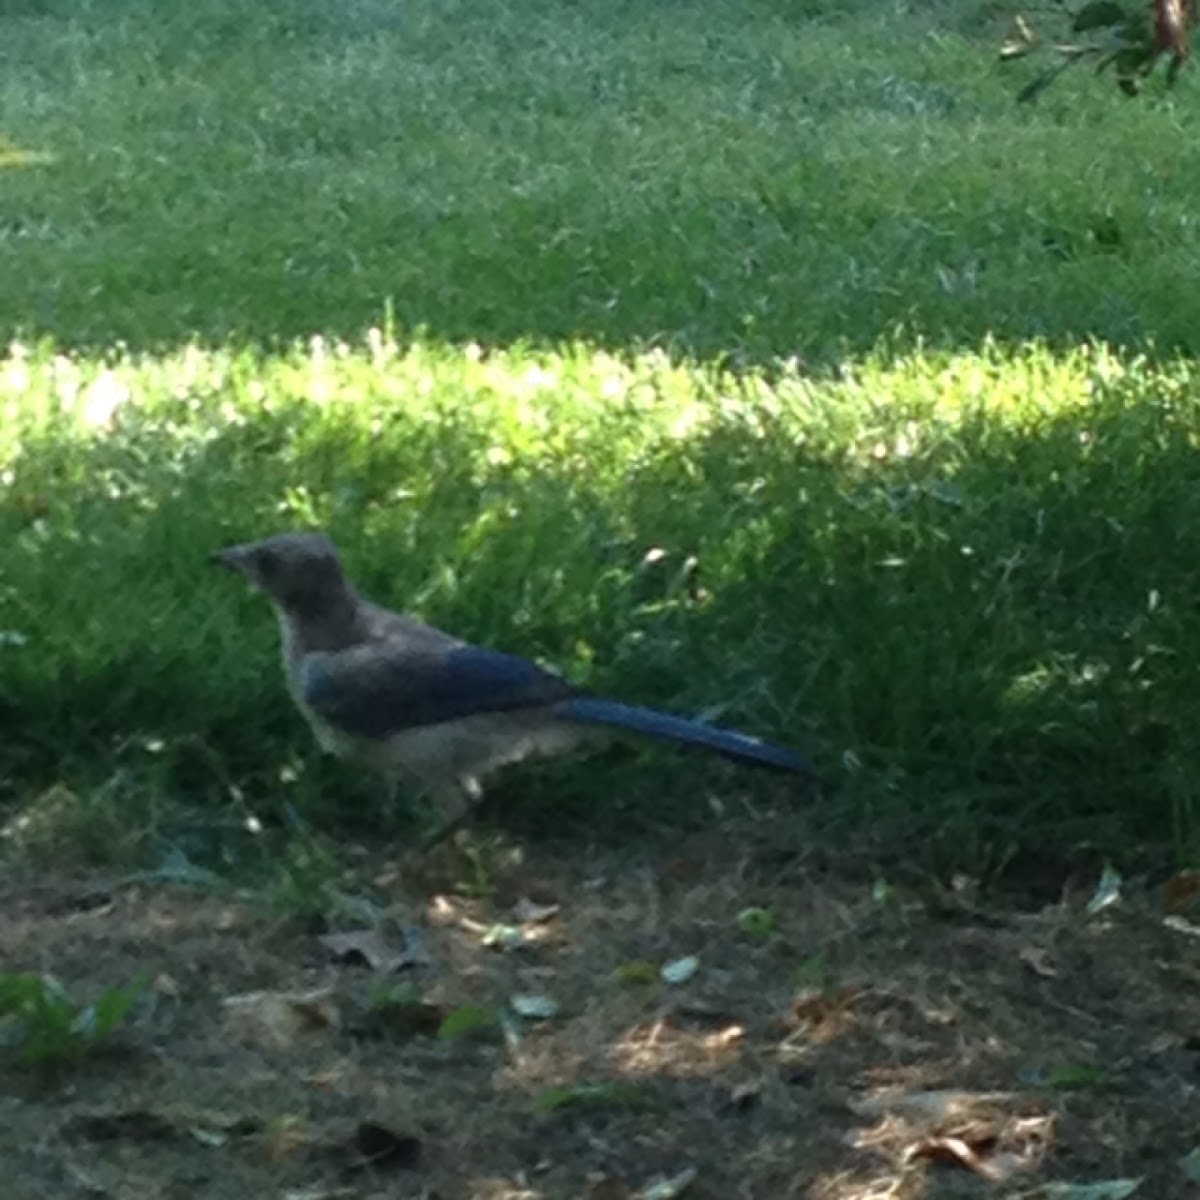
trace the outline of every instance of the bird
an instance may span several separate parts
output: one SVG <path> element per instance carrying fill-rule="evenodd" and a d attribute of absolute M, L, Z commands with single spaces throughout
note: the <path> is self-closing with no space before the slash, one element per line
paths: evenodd
<path fill-rule="evenodd" d="M 363 598 L 348 579 L 336 546 L 322 531 L 284 532 L 213 551 L 212 561 L 237 573 L 271 602 L 278 618 L 286 686 L 323 752 L 369 765 L 398 787 L 406 782 L 436 806 L 441 820 L 429 844 L 459 826 L 482 796 L 484 781 L 502 768 L 527 758 L 559 754 L 618 731 L 700 748 L 754 766 L 814 779 L 817 773 L 807 759 L 782 745 L 694 720 L 597 696 L 526 658 L 475 644 Z"/>

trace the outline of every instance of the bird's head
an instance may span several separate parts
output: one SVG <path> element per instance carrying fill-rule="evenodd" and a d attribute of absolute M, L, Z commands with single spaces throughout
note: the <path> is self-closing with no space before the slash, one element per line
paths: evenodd
<path fill-rule="evenodd" d="M 283 612 L 298 618 L 319 619 L 332 613 L 349 595 L 350 591 L 336 548 L 325 535 L 317 532 L 282 533 L 259 541 L 230 546 L 217 551 L 211 556 L 215 563 L 242 574 L 253 587 L 262 592 Z"/>

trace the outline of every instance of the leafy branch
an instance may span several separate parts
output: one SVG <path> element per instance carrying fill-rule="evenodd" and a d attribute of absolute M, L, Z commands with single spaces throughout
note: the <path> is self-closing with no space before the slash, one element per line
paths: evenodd
<path fill-rule="evenodd" d="M 1196 0 L 1152 0 L 1148 3 L 1131 0 L 1090 0 L 1074 12 L 1061 4 L 1056 15 L 1070 23 L 1063 36 L 1045 42 L 1022 14 L 1016 17 L 1013 37 L 1000 49 L 1000 60 L 1008 62 L 1048 51 L 1059 60 L 1024 87 L 1016 98 L 1021 102 L 1035 101 L 1067 68 L 1085 62 L 1094 62 L 1097 75 L 1111 68 L 1119 86 L 1127 95 L 1135 96 L 1163 56 L 1168 56 L 1167 83 L 1173 85 L 1190 54 L 1189 31 L 1197 22 Z"/>

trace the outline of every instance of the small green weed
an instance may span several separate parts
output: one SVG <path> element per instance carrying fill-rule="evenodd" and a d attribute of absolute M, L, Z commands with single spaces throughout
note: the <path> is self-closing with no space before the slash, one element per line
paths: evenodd
<path fill-rule="evenodd" d="M 661 1107 L 661 1098 L 646 1084 L 615 1081 L 560 1086 L 542 1090 L 535 1098 L 534 1109 L 541 1116 L 568 1109 L 606 1109 L 629 1112 L 642 1112 Z"/>
<path fill-rule="evenodd" d="M 461 1037 L 471 1034 L 478 1034 L 495 1030 L 501 1025 L 501 1013 L 496 1009 L 475 1004 L 465 1004 L 449 1012 L 438 1026 L 437 1035 L 440 1039 L 447 1040 Z"/>
<path fill-rule="evenodd" d="M 125 987 L 109 988 L 94 1002 L 82 1004 L 73 999 L 52 975 L 27 973 L 0 974 L 0 1039 L 16 1047 L 21 1059 L 28 1063 L 45 1064 L 76 1061 L 94 1049 L 124 1022 L 130 1011 L 147 986 L 148 978 L 140 977 Z"/>
<path fill-rule="evenodd" d="M 321 923 L 347 908 L 346 870 L 333 851 L 310 833 L 304 832 L 289 839 L 266 887 L 269 905 L 279 916 L 309 922 Z"/>
<path fill-rule="evenodd" d="M 449 1016 L 443 1007 L 425 998 L 418 986 L 409 982 L 397 982 L 388 978 L 374 978 L 367 984 L 362 1022 L 363 1029 L 370 1033 L 388 1036 L 438 1035 Z"/>

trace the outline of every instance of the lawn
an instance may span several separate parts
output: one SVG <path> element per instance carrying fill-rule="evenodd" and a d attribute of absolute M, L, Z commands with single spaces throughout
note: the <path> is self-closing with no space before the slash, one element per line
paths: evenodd
<path fill-rule="evenodd" d="M 520 0 L 501 7 L 462 0 L 437 3 L 199 0 L 166 17 L 151 0 L 7 0 L 0 51 L 3 158 L 0 271 L 21 283 L 0 294 L 0 325 L 97 349 L 120 337 L 135 349 L 174 347 L 184 338 L 275 340 L 320 333 L 356 339 L 391 306 L 399 322 L 450 343 L 581 340 L 617 349 L 647 341 L 711 358 L 798 355 L 814 361 L 871 348 L 890 333 L 974 346 L 990 332 L 1008 342 L 1041 335 L 1062 345 L 1088 334 L 1125 345 L 1152 338 L 1162 350 L 1194 345 L 1194 215 L 1200 159 L 1186 121 L 1194 85 L 1186 74 L 1177 95 L 1128 104 L 1111 85 L 1069 76 L 1033 109 L 1011 101 L 1034 68 L 995 61 L 1015 4 L 804 0 L 746 5 Z"/>
<path fill-rule="evenodd" d="M 495 1157 L 473 1174 L 435 1156 L 428 1195 L 583 1195 L 592 1127 L 536 1152 L 521 1120 L 539 1087 L 627 1075 L 603 1049 L 680 1015 L 675 991 L 588 990 L 624 960 L 688 953 L 714 935 L 730 958 L 720 1004 L 759 1013 L 738 1071 L 711 1064 L 717 1090 L 778 1070 L 774 1020 L 813 948 L 835 943 L 855 991 L 917 990 L 942 927 L 913 898 L 965 878 L 999 890 L 959 976 L 921 980 L 1002 1014 L 1007 1033 L 978 1086 L 1020 1092 L 1043 1049 L 1108 1070 L 1094 1030 L 1111 1017 L 1127 1032 L 1117 1110 L 1105 1085 L 1081 1122 L 1037 1090 L 1037 1171 L 1139 1175 L 1135 1130 L 1184 1085 L 1178 1059 L 1146 1067 L 1155 1021 L 1185 1054 L 1187 1013 L 1170 998 L 1191 976 L 1159 940 L 1156 887 L 1200 848 L 1199 402 L 1194 77 L 1129 102 L 1109 82 L 1070 72 L 1034 106 L 1013 103 L 1034 68 L 995 59 L 1016 6 L 1003 3 L 440 3 L 197 0 L 170 14 L 147 0 L 9 0 L 0 10 L 0 690 L 0 821 L 14 917 L 0 937 L 0 966 L 53 970 L 84 993 L 127 980 L 139 962 L 164 977 L 135 1011 L 133 1052 L 213 1063 L 220 1092 L 250 1060 L 223 1057 L 217 999 L 253 989 L 315 986 L 333 970 L 311 939 L 370 907 L 434 929 L 446 970 L 419 982 L 440 1004 L 489 1003 L 562 970 L 571 1014 L 549 1040 L 583 1038 L 582 1057 L 513 1082 L 496 1041 L 454 1060 L 435 1112 L 459 1111 L 471 1089 L 488 1092 L 483 1132 L 454 1153 Z M 377 854 L 409 844 L 417 813 L 351 769 L 319 759 L 283 688 L 270 613 L 207 557 L 230 542 L 315 524 L 332 533 L 363 591 L 475 640 L 534 657 L 613 697 L 707 717 L 796 746 L 822 769 L 817 795 L 699 756 L 620 746 L 591 761 L 522 768 L 498 786 L 476 830 L 446 852 L 436 881 L 406 856 L 396 884 Z M 745 1194 L 838 1197 L 956 1195 L 933 1151 L 869 1172 L 844 1142 L 782 1180 L 778 1140 L 815 1102 L 770 1086 Z M 987 1044 L 986 1021 L 932 1034 L 870 1008 L 843 1021 L 857 1050 L 820 1068 L 869 1091 L 878 1055 L 944 1063 L 923 1086 L 975 1087 L 968 1054 L 950 1069 L 951 1043 Z M 563 905 L 565 959 L 512 968 L 462 933 L 501 919 L 532 875 Z M 134 910 L 186 927 L 185 884 L 225 934 L 196 952 L 224 963 L 197 999 L 181 962 Z M 678 1167 L 689 1139 L 741 1145 L 688 1118 L 623 1172 L 601 1154 L 591 1167 L 635 1186 Z M 1107 860 L 1129 876 L 1130 926 L 1093 925 L 1080 909 Z M 715 835 L 726 842 L 696 898 L 669 881 L 678 840 Z M 768 954 L 721 942 L 740 908 L 764 901 L 786 926 Z M 1093 1002 L 1124 955 L 1148 981 L 1117 1013 Z M 161 1194 L 179 1163 L 137 1161 L 138 1185 L 91 1180 L 117 1197 Z M 179 1079 L 152 1101 L 143 1062 L 111 1082 L 136 1108 L 178 1101 Z M 382 1084 L 359 1075 L 321 1119 L 358 1112 Z M 264 1100 L 269 1122 L 315 1109 L 286 1089 Z M 212 1196 L 257 1195 L 262 1179 L 216 1174 Z M 621 855 L 653 882 L 622 900 Z M 1006 1147 L 1025 1111 L 1016 1103 L 990 1126 Z M 731 1196 L 732 1180 L 703 1164 L 696 1188 Z M 319 1043 L 361 1070 L 361 1046 Z M 60 1093 L 31 1091 L 35 1125 Z M 528 854 L 517 881 L 492 858 Z M 1091 1136 L 1116 1138 L 1107 1157 L 1082 1150 Z M 67 1185 L 32 1171 L 31 1196 Z M 1013 968 L 998 983 L 982 945 Z M 1057 966 L 1063 940 L 1091 948 Z"/>

